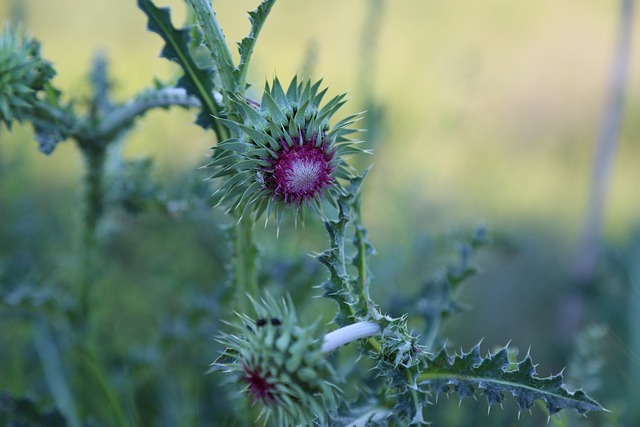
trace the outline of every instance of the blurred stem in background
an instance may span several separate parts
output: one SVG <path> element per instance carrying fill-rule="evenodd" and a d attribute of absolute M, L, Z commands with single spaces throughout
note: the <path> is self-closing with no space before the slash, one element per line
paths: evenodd
<path fill-rule="evenodd" d="M 384 0 L 368 0 L 367 13 L 363 24 L 359 48 L 360 56 L 359 66 L 358 91 L 364 95 L 364 110 L 368 112 L 364 117 L 363 128 L 368 130 L 364 135 L 364 148 L 374 150 L 383 136 L 385 126 L 383 104 L 377 101 L 375 94 L 376 70 L 376 58 L 384 13 Z M 365 164 L 355 164 L 360 167 Z M 367 160 L 361 158 L 361 162 Z"/>
<path fill-rule="evenodd" d="M 298 75 L 300 80 L 306 79 L 313 80 L 314 73 L 316 68 L 318 56 L 319 56 L 319 46 L 317 41 L 313 38 L 308 41 L 306 46 Z"/>
<path fill-rule="evenodd" d="M 99 260 L 97 236 L 97 228 L 104 212 L 104 176 L 106 153 L 105 147 L 97 147 L 84 152 L 85 173 L 83 195 L 83 209 L 80 249 L 79 284 L 80 288 L 78 312 L 78 320 L 80 328 L 87 328 L 90 322 L 91 290 L 95 278 Z"/>
<path fill-rule="evenodd" d="M 358 82 L 361 90 L 366 96 L 367 101 L 373 97 L 373 91 L 375 80 L 375 61 L 380 35 L 380 30 L 383 14 L 384 0 L 368 0 L 366 20 L 363 24 L 359 50 L 360 54 Z"/>
<path fill-rule="evenodd" d="M 624 95 L 628 79 L 635 0 L 620 0 L 620 14 L 617 40 L 612 64 L 601 126 L 598 136 L 593 163 L 589 198 L 586 209 L 583 230 L 575 254 L 572 269 L 574 285 L 560 306 L 559 319 L 559 329 L 564 337 L 570 341 L 575 337 L 581 326 L 585 312 L 586 299 L 592 287 L 596 264 L 599 254 L 603 215 L 611 171 L 620 131 L 622 119 Z"/>
<path fill-rule="evenodd" d="M 83 207 L 79 253 L 79 295 L 77 319 L 77 327 L 86 331 L 90 325 L 91 303 L 91 290 L 94 285 L 95 279 L 99 274 L 99 249 L 97 235 L 98 226 L 103 216 L 105 207 L 105 166 L 107 154 L 107 148 L 113 139 L 102 140 L 98 137 L 89 137 L 77 137 L 78 146 L 82 152 L 84 163 L 84 170 Z M 88 120 L 95 124 L 99 123 L 112 106 L 109 97 L 110 86 L 107 75 L 107 64 L 105 56 L 99 53 L 95 57 L 91 73 L 91 82 L 94 93 L 91 101 Z"/>

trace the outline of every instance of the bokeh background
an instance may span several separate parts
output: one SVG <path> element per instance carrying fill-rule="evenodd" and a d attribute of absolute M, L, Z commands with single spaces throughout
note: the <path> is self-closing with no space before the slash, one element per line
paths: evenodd
<path fill-rule="evenodd" d="M 464 286 L 459 297 L 471 308 L 447 322 L 444 333 L 457 346 L 467 348 L 483 338 L 487 349 L 510 342 L 524 353 L 530 347 L 543 375 L 557 371 L 570 362 L 578 335 L 562 332 L 563 302 L 575 285 L 572 268 L 583 228 L 597 137 L 602 123 L 620 18 L 620 2 L 611 0 L 521 1 L 498 0 L 352 1 L 280 0 L 275 6 L 257 45 L 249 78 L 257 94 L 263 82 L 276 74 L 284 81 L 301 71 L 326 81 L 332 94 L 348 90 L 351 97 L 344 113 L 369 110 L 372 132 L 364 135 L 376 154 L 356 162 L 373 165 L 364 190 L 364 216 L 378 254 L 373 258 L 374 292 L 383 306 L 399 291 L 409 293 L 455 258 L 455 237 L 481 223 L 490 230 L 494 245 L 478 254 L 479 275 Z M 640 29 L 632 32 L 632 51 L 620 134 L 608 184 L 603 221 L 602 248 L 594 281 L 584 299 L 585 311 L 577 333 L 596 323 L 607 327 L 598 344 L 604 364 L 600 372 L 601 385 L 591 393 L 616 414 L 591 420 L 596 425 L 638 425 L 630 403 L 640 398 L 638 339 L 640 325 L 631 323 L 631 311 L 640 310 L 639 246 L 640 200 L 637 193 L 640 128 Z M 174 222 L 153 214 L 126 219 L 108 245 L 115 264 L 100 291 L 105 307 L 120 307 L 122 319 L 108 317 L 116 309 L 100 309 L 105 321 L 125 329 L 105 327 L 105 337 L 126 353 L 169 313 L 179 313 L 200 284 L 223 280 L 224 251 L 210 241 L 222 238 L 220 230 L 202 231 L 206 218 Z M 146 19 L 133 0 L 4 0 L 0 5 L 0 18 L 22 19 L 26 31 L 41 41 L 43 56 L 52 61 L 58 72 L 54 82 L 68 97 L 88 98 L 87 78 L 93 56 L 100 50 L 107 56 L 115 100 L 126 100 L 158 78 L 164 81 L 176 75 L 178 67 L 159 57 L 161 38 L 146 31 Z M 11 132 L 0 128 L 0 259 L 8 272 L 19 264 L 31 281 L 64 281 L 74 241 L 82 166 L 79 152 L 72 143 L 62 143 L 50 157 L 39 153 L 30 128 L 17 126 Z M 153 157 L 158 185 L 179 199 L 189 172 L 206 163 L 213 136 L 192 124 L 195 112 L 176 109 L 147 114 L 122 145 L 124 158 Z M 31 352 L 23 321 L 4 312 L 0 341 L 0 387 L 19 393 L 35 389 L 17 355 Z M 216 0 L 217 14 L 230 44 L 240 40 L 250 29 L 245 11 L 255 8 L 257 1 Z M 326 243 L 318 233 L 315 238 L 298 237 L 266 247 L 270 254 L 292 258 L 323 249 Z M 433 412 L 440 425 L 479 425 L 455 411 L 443 404 Z M 172 7 L 175 24 L 185 21 L 184 2 L 164 0 L 155 3 Z M 297 272 L 318 284 L 325 275 L 320 268 Z M 485 425 L 511 425 L 498 415 Z M 294 233 L 317 232 L 311 224 Z"/>

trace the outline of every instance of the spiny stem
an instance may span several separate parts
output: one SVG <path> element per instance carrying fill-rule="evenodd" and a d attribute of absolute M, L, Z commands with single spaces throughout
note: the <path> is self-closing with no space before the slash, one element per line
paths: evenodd
<path fill-rule="evenodd" d="M 239 222 L 235 228 L 233 244 L 233 268 L 238 302 L 244 313 L 250 311 L 250 302 L 247 297 L 247 294 L 257 300 L 259 297 L 259 289 L 257 275 L 257 247 L 254 236 L 255 226 L 255 218 L 250 215 L 243 217 Z"/>
<path fill-rule="evenodd" d="M 414 405 L 414 410 L 418 415 L 421 411 L 421 408 L 420 397 L 417 390 L 412 388 L 411 393 Z M 412 374 L 410 370 L 406 368 L 405 373 L 405 378 L 408 384 L 412 384 L 413 380 Z"/>
<path fill-rule="evenodd" d="M 366 238 L 367 229 L 362 225 L 361 212 L 361 196 L 359 193 L 354 199 L 352 208 L 353 212 L 355 232 L 354 241 L 357 248 L 357 253 L 355 263 L 358 273 L 358 278 L 356 282 L 356 287 L 355 291 L 367 313 L 370 315 L 374 305 L 369 295 L 368 256 L 369 247 Z"/>
<path fill-rule="evenodd" d="M 218 67 L 219 72 L 223 89 L 230 92 L 240 93 L 244 93 L 244 88 L 236 86 L 234 75 L 235 66 L 234 66 L 231 54 L 227 45 L 225 37 L 219 24 L 211 4 L 210 0 L 187 0 L 187 2 L 192 9 L 202 29 L 205 43 L 209 50 Z"/>
<path fill-rule="evenodd" d="M 325 227 L 329 234 L 331 248 L 321 255 L 320 259 L 329 268 L 332 277 L 331 280 L 337 288 L 332 291 L 331 298 L 335 299 L 338 304 L 342 316 L 346 319 L 353 319 L 356 313 L 353 306 L 351 296 L 351 287 L 349 283 L 349 276 L 347 272 L 345 257 L 345 242 L 344 235 L 346 227 L 350 219 L 350 206 L 345 201 L 339 200 L 339 220 L 325 220 Z"/>

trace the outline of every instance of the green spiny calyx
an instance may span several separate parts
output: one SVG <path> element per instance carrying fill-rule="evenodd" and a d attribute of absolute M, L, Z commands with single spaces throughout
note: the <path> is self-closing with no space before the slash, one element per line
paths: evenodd
<path fill-rule="evenodd" d="M 291 207 L 297 212 L 303 206 L 311 206 L 322 212 L 321 201 L 325 198 L 335 205 L 337 197 L 345 192 L 339 180 L 354 178 L 354 169 L 347 164 L 345 156 L 363 151 L 356 146 L 357 142 L 345 137 L 356 130 L 348 127 L 360 118 L 359 114 L 348 116 L 330 129 L 329 120 L 345 102 L 345 94 L 338 95 L 321 107 L 319 107 L 327 89 L 320 90 L 321 81 L 312 85 L 310 81 L 298 83 L 295 77 L 285 92 L 277 78 L 270 87 L 266 83 L 260 106 L 236 96 L 230 100 L 240 121 L 220 119 L 237 137 L 220 142 L 215 148 L 211 166 L 217 170 L 212 178 L 225 179 L 216 194 L 220 203 L 225 202 L 230 210 L 241 210 L 244 214 L 251 209 L 259 217 L 266 211 L 275 213 L 279 221 L 284 210 Z"/>
<path fill-rule="evenodd" d="M 274 415 L 278 425 L 295 425 L 316 420 L 325 425 L 329 415 L 336 412 L 337 377 L 326 359 L 321 347 L 322 342 L 315 337 L 322 336 L 316 324 L 303 327 L 298 325 L 298 320 L 290 301 L 277 302 L 274 298 L 269 298 L 253 304 L 257 315 L 255 319 L 241 314 L 239 322 L 231 324 L 236 333 L 224 334 L 220 340 L 227 348 L 223 355 L 213 364 L 213 368 L 237 375 L 239 379 L 244 385 L 244 390 L 252 401 L 263 405 L 259 417 L 269 418 Z"/>
<path fill-rule="evenodd" d="M 0 119 L 10 130 L 13 120 L 22 121 L 28 118 L 38 100 L 37 92 L 43 89 L 45 84 L 56 74 L 49 62 L 40 57 L 40 44 L 35 40 L 21 36 L 8 25 L 5 26 L 0 37 Z"/>

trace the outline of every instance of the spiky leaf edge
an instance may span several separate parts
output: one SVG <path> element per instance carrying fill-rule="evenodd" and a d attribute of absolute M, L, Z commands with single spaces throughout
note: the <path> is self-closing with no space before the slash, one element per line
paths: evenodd
<path fill-rule="evenodd" d="M 265 0 L 253 11 L 248 13 L 251 24 L 250 34 L 238 43 L 238 48 L 240 55 L 240 61 L 238 67 L 234 72 L 236 78 L 237 86 L 242 89 L 245 86 L 248 67 L 260 32 L 276 0 Z"/>
<path fill-rule="evenodd" d="M 487 399 L 489 408 L 495 404 L 500 404 L 504 399 L 504 393 L 512 393 L 521 411 L 530 409 L 536 400 L 542 400 L 550 416 L 564 409 L 574 408 L 580 415 L 590 411 L 604 411 L 603 407 L 581 390 L 571 392 L 567 390 L 561 373 L 544 378 L 539 376 L 529 354 L 519 362 L 512 364 L 508 358 L 508 345 L 493 353 L 489 353 L 484 358 L 480 356 L 480 343 L 466 353 L 450 356 L 444 348 L 434 357 L 427 357 L 426 368 L 419 375 L 416 381 L 418 387 L 426 386 L 437 395 L 454 391 L 462 398 L 473 395 L 477 388 Z"/>
<path fill-rule="evenodd" d="M 215 118 L 221 114 L 221 108 L 213 95 L 216 90 L 214 83 L 214 72 L 210 69 L 201 69 L 189 52 L 190 34 L 190 28 L 176 29 L 171 22 L 170 13 L 170 8 L 157 8 L 151 0 L 138 0 L 138 6 L 148 18 L 148 30 L 161 36 L 166 43 L 161 52 L 161 57 L 174 61 L 180 65 L 184 72 L 183 76 L 175 85 L 184 89 L 190 94 L 194 95 L 201 101 L 202 109 L 195 123 L 206 129 L 212 127 L 220 139 L 227 133 Z"/>

